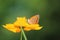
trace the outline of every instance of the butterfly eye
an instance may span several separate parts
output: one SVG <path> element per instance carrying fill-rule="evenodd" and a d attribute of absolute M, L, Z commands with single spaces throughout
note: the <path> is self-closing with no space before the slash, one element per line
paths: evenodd
<path fill-rule="evenodd" d="M 31 24 L 37 24 L 39 21 L 39 15 L 34 15 L 36 16 L 32 16 L 29 20 L 28 18 L 28 23 Z"/>

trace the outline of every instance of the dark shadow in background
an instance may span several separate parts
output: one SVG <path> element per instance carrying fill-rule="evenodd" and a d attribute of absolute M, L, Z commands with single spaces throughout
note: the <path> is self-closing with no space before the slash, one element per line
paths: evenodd
<path fill-rule="evenodd" d="M 47 34 L 46 35 L 44 38 L 46 40 L 60 40 L 60 10 L 59 9 L 57 10 L 52 11 L 50 18 L 50 22 L 51 20 L 50 24 L 51 28 L 50 30 L 52 30 L 52 32 Z"/>

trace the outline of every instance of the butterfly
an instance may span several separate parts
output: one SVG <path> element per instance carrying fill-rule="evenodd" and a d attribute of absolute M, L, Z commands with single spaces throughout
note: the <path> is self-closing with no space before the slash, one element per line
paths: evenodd
<path fill-rule="evenodd" d="M 29 20 L 28 18 L 28 23 L 31 24 L 37 24 L 39 21 L 39 15 L 34 15 L 36 16 L 32 16 Z"/>

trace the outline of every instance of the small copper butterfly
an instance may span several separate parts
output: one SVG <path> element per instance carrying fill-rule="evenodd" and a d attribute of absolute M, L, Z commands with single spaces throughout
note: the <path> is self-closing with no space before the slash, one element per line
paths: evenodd
<path fill-rule="evenodd" d="M 29 20 L 28 18 L 28 23 L 31 24 L 37 24 L 39 21 L 39 15 L 34 15 L 36 16 L 32 16 Z"/>

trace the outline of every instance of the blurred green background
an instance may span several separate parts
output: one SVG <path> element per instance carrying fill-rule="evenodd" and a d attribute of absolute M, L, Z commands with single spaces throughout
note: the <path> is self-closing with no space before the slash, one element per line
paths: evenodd
<path fill-rule="evenodd" d="M 28 40 L 60 40 L 60 0 L 0 0 L 0 40 L 19 40 L 20 38 L 20 33 L 14 33 L 9 31 L 2 27 L 3 24 L 9 23 L 13 23 L 19 15 L 20 16 L 22 17 L 25 16 L 28 18 L 29 18 L 34 15 L 39 14 L 40 16 L 39 24 L 43 26 L 43 28 L 41 30 L 37 31 L 33 31 L 25 32 L 27 36 Z"/>

